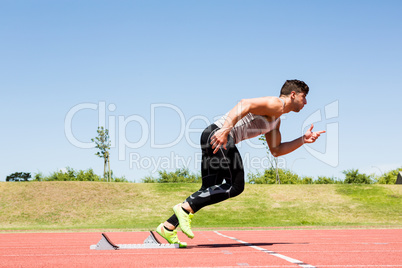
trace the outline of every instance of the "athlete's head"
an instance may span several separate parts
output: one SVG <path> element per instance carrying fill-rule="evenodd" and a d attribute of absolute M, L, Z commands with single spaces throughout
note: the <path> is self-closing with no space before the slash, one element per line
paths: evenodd
<path fill-rule="evenodd" d="M 292 107 L 292 111 L 297 112 L 299 112 L 307 103 L 306 97 L 309 91 L 309 88 L 305 82 L 298 80 L 287 80 L 282 87 L 280 95 L 280 97 L 286 97 L 290 99 L 291 101 Z"/>
<path fill-rule="evenodd" d="M 309 89 L 308 85 L 304 82 L 299 80 L 287 80 L 284 84 L 281 89 L 280 96 L 286 96 L 290 95 L 293 90 L 296 93 L 305 93 L 306 97 L 308 95 Z"/>

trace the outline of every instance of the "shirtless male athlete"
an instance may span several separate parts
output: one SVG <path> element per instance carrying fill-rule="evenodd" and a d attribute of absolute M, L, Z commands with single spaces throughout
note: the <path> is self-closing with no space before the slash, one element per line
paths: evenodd
<path fill-rule="evenodd" d="M 181 247 L 186 247 L 186 243 L 179 241 L 176 228 L 180 226 L 181 230 L 190 238 L 194 237 L 191 227 L 191 220 L 194 214 L 205 206 L 217 203 L 236 196 L 243 192 L 245 183 L 243 166 L 240 154 L 235 144 L 248 139 L 264 134 L 271 153 L 276 157 L 290 153 L 300 147 L 305 143 L 313 143 L 324 131 L 313 132 L 313 124 L 304 135 L 290 142 L 282 142 L 280 130 L 280 116 L 290 112 L 299 112 L 307 104 L 306 97 L 310 88 L 301 80 L 287 80 L 281 89 L 280 97 L 265 97 L 241 100 L 237 105 L 221 118 L 206 128 L 201 135 L 202 160 L 201 167 L 202 185 L 200 189 L 188 197 L 184 202 L 173 207 L 174 214 L 168 220 L 157 227 L 156 231 L 171 244 L 177 244 Z"/>

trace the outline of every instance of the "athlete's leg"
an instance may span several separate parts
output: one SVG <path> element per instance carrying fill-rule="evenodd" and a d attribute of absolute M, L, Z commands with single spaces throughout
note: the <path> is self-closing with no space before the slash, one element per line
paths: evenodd
<path fill-rule="evenodd" d="M 235 145 L 232 137 L 230 135 L 228 138 L 227 150 L 221 149 L 215 154 L 213 154 L 213 150 L 210 144 L 210 140 L 214 132 L 219 128 L 215 125 L 212 125 L 206 129 L 201 136 L 202 158 L 201 169 L 202 181 L 202 185 L 200 189 L 188 197 L 182 206 L 190 213 L 194 213 L 201 209 L 202 207 L 220 202 L 232 197 L 239 195 L 244 189 L 244 173 L 242 161 L 240 154 Z M 165 226 L 172 230 L 177 227 L 179 223 L 175 214 L 165 222 Z M 222 183 L 224 179 L 226 183 Z"/>
<path fill-rule="evenodd" d="M 200 143 L 201 143 L 202 155 L 201 171 L 202 183 L 200 190 L 199 190 L 188 197 L 184 203 L 186 203 L 190 199 L 191 201 L 191 196 L 194 196 L 200 194 L 205 190 L 212 186 L 222 183 L 224 178 L 216 175 L 218 175 L 218 170 L 215 171 L 215 175 L 213 170 L 209 170 L 208 167 L 210 156 L 206 153 L 205 149 L 209 147 L 207 143 L 210 138 L 213 134 L 218 128 L 216 125 L 211 125 L 204 130 L 201 136 Z M 168 228 L 172 230 L 176 228 L 179 224 L 179 222 L 176 215 L 174 214 L 163 224 Z M 195 213 L 190 206 L 186 206 L 187 211 L 191 213 Z"/>
<path fill-rule="evenodd" d="M 201 187 L 201 189 L 193 194 L 186 200 L 193 212 L 196 212 L 205 206 L 217 203 L 238 195 L 244 190 L 244 172 L 240 154 L 233 142 L 231 145 L 229 141 L 233 141 L 230 136 L 227 148 L 227 150 L 221 148 L 217 154 L 213 155 L 207 150 L 204 155 L 206 155 L 205 162 L 203 158 L 203 165 L 204 175 L 203 180 L 211 182 L 209 183 L 205 183 L 205 187 Z"/>
<path fill-rule="evenodd" d="M 189 208 L 192 213 L 196 212 L 205 206 L 217 203 L 240 194 L 244 189 L 244 173 L 242 161 L 240 154 L 235 145 L 233 138 L 229 135 L 228 138 L 227 149 L 221 149 L 214 155 L 211 143 L 211 137 L 218 128 L 216 125 L 212 125 L 205 130 L 201 136 L 202 158 L 201 171 L 202 169 L 202 180 L 203 184 L 199 190 L 188 197 L 183 205 L 183 207 L 187 209 Z M 222 183 L 224 179 L 226 183 Z"/>

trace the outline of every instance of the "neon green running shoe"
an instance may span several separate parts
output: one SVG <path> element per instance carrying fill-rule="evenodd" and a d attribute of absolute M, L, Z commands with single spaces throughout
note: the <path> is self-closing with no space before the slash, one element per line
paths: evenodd
<path fill-rule="evenodd" d="M 177 235 L 177 230 L 169 231 L 165 229 L 163 223 L 162 223 L 156 228 L 156 232 L 165 239 L 166 239 L 169 244 L 179 244 L 180 249 L 181 248 L 185 248 L 187 247 L 187 243 L 185 242 L 180 242 Z"/>
<path fill-rule="evenodd" d="M 191 214 L 193 213 L 188 214 L 183 210 L 180 203 L 173 207 L 173 210 L 175 214 L 179 221 L 179 225 L 183 232 L 184 233 L 190 238 L 194 238 L 194 235 L 191 229 L 191 219 L 193 218 L 194 214 Z"/>

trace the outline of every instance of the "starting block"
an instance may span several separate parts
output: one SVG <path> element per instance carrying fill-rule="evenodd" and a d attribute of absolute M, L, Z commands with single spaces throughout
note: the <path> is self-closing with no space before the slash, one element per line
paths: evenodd
<path fill-rule="evenodd" d="M 160 243 L 153 233 L 154 232 L 150 231 L 150 235 L 144 240 L 143 244 L 115 244 L 108 238 L 106 234 L 102 233 L 102 236 L 100 241 L 95 245 L 91 245 L 89 249 L 100 250 L 109 250 L 130 249 L 148 249 L 155 248 L 159 249 L 164 248 L 179 248 L 179 244 L 164 244 Z"/>

